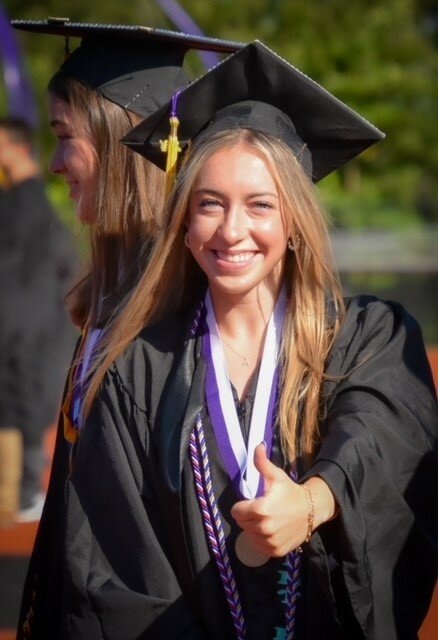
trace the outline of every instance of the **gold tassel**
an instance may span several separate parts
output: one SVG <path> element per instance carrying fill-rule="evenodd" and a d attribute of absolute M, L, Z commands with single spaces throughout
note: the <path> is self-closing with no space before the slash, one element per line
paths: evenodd
<path fill-rule="evenodd" d="M 177 168 L 178 155 L 181 151 L 181 149 L 178 138 L 179 119 L 175 115 L 171 115 L 169 120 L 170 124 L 170 132 L 167 140 L 164 141 L 160 140 L 160 148 L 162 152 L 167 153 L 166 164 L 166 198 L 168 197 L 174 185 Z"/>

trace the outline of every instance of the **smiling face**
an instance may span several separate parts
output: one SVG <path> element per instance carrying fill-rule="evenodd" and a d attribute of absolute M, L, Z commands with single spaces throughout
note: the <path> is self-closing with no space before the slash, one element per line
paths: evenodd
<path fill-rule="evenodd" d="M 70 188 L 69 196 L 75 201 L 77 215 L 80 221 L 87 223 L 93 223 L 96 218 L 96 197 L 99 175 L 99 165 L 97 155 L 93 143 L 83 130 L 79 128 L 77 120 L 74 116 L 72 107 L 66 102 L 49 92 L 48 107 L 50 124 L 57 139 L 57 145 L 50 164 L 50 169 L 53 173 L 63 176 Z"/>
<path fill-rule="evenodd" d="M 197 177 L 190 197 L 187 241 L 194 258 L 207 276 L 213 296 L 223 296 L 249 300 L 262 295 L 276 296 L 281 283 L 288 235 L 282 213 L 278 190 L 266 162 L 259 153 L 243 143 L 239 143 L 233 147 L 220 149 L 211 155 L 204 164 Z"/>

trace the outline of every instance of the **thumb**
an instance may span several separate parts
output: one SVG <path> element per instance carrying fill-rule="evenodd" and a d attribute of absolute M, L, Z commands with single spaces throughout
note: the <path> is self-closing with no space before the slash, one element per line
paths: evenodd
<path fill-rule="evenodd" d="M 262 476 L 265 482 L 265 491 L 271 487 L 274 483 L 283 479 L 284 472 L 272 463 L 267 456 L 267 452 L 265 442 L 258 444 L 254 451 L 254 464 L 257 470 Z"/>

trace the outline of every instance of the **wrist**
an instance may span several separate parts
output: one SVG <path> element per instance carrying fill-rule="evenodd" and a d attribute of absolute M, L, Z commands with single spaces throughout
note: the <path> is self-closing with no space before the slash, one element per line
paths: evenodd
<path fill-rule="evenodd" d="M 315 476 L 308 479 L 302 486 L 309 491 L 313 505 L 314 512 L 312 525 L 314 530 L 322 524 L 336 517 L 338 509 L 335 499 L 331 490 L 325 481 L 321 477 Z M 311 518 L 311 508 L 309 504 L 309 521 Z"/>

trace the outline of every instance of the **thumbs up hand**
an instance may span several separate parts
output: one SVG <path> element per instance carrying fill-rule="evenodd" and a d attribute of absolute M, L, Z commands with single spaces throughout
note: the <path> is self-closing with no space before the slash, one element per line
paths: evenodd
<path fill-rule="evenodd" d="M 256 447 L 254 455 L 254 464 L 264 480 L 264 496 L 255 499 L 239 501 L 233 507 L 231 513 L 237 523 L 258 550 L 272 557 L 281 557 L 302 544 L 307 537 L 309 518 L 309 502 L 303 487 L 295 482 L 281 469 L 273 464 L 267 457 L 265 444 L 261 444 Z M 335 511 L 335 501 L 327 484 L 320 477 L 312 477 L 306 483 L 311 492 L 315 510 L 314 529 L 323 522 L 330 519 Z"/>

